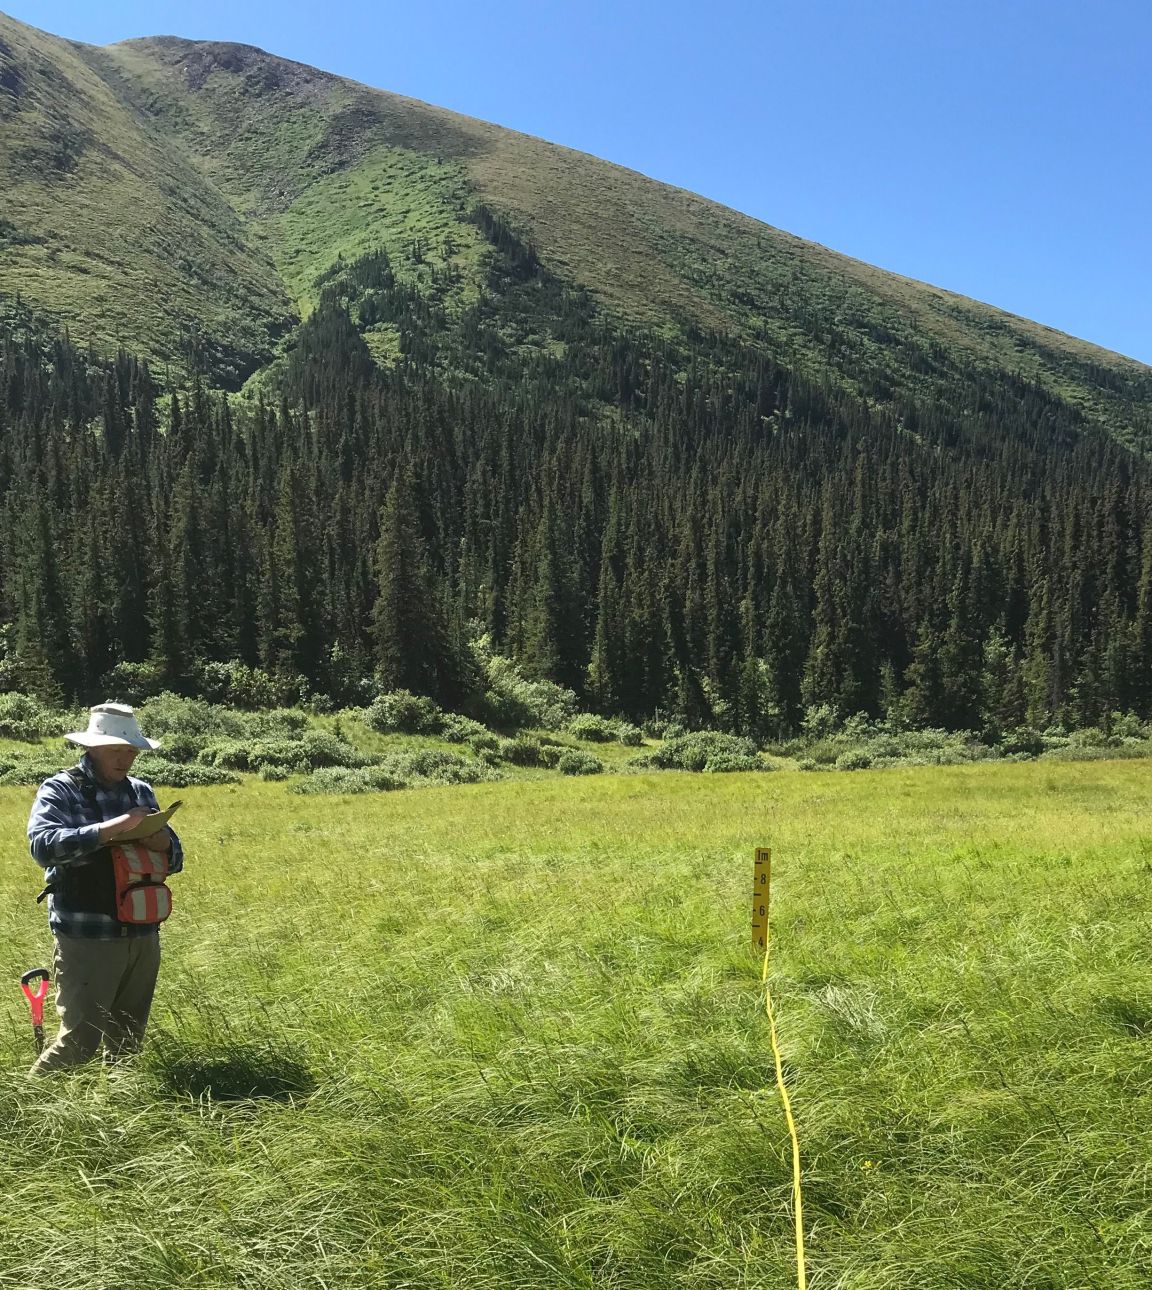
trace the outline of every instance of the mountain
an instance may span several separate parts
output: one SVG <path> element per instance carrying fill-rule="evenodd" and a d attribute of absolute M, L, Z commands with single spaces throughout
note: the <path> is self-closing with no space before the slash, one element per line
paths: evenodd
<path fill-rule="evenodd" d="M 611 164 L 239 46 L 156 37 L 97 50 L 0 18 L 0 686 L 58 698 L 145 697 L 165 689 L 241 704 L 294 702 L 306 694 L 357 707 L 381 690 L 409 690 L 507 729 L 573 708 L 778 739 L 825 732 L 854 717 L 977 732 L 1016 756 L 1035 750 L 1046 727 L 1093 728 L 1092 748 L 1152 719 L 1152 369 L 1000 311 L 872 268 Z"/>
<path fill-rule="evenodd" d="M 236 389 L 285 353 L 334 272 L 383 250 L 397 279 L 435 310 L 435 327 L 449 330 L 492 290 L 492 262 L 500 237 L 514 236 L 558 289 L 579 293 L 596 322 L 669 344 L 687 364 L 700 337 L 764 354 L 779 364 L 879 405 L 899 396 L 954 398 L 971 372 L 1028 382 L 1055 398 L 1076 418 L 1142 450 L 1152 441 L 1152 369 L 1022 318 L 844 257 L 702 198 L 586 155 L 335 76 L 246 46 L 158 37 L 98 48 L 51 36 L 0 15 L 0 308 L 18 298 L 36 317 L 102 347 L 127 346 L 182 381 L 198 370 L 217 386 Z M 526 358 L 564 345 L 523 301 L 501 301 L 500 343 Z M 403 357 L 402 326 L 370 313 L 359 325 L 374 361 L 385 370 Z"/>

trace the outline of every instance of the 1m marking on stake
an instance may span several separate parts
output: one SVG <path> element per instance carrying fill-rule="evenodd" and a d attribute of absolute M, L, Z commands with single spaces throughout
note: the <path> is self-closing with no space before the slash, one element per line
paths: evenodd
<path fill-rule="evenodd" d="M 771 850 L 767 848 L 757 848 L 755 853 L 753 902 L 752 911 L 752 934 L 754 950 L 763 955 L 767 947 L 771 862 Z"/>

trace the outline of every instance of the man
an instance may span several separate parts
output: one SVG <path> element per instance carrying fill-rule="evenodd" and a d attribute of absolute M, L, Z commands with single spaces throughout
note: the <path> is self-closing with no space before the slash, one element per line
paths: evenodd
<path fill-rule="evenodd" d="M 92 897 L 93 884 L 113 862 L 106 848 L 159 808 L 150 785 L 127 774 L 139 752 L 160 746 L 144 736 L 131 707 L 109 702 L 91 708 L 87 731 L 67 734 L 64 738 L 87 749 L 78 766 L 46 779 L 37 792 L 27 827 L 32 856 L 46 870 L 50 926 L 55 938 L 54 965 L 60 1030 L 54 1043 L 43 1051 L 31 1071 L 35 1075 L 74 1066 L 93 1058 L 103 1043 L 106 1061 L 140 1049 L 159 971 L 160 948 L 157 924 L 121 922 L 103 900 Z M 171 873 L 183 869 L 182 849 L 175 832 L 166 826 L 139 841 L 150 851 L 168 854 Z"/>

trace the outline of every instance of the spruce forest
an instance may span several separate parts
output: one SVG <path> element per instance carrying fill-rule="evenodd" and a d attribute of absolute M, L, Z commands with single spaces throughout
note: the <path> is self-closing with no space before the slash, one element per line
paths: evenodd
<path fill-rule="evenodd" d="M 240 46 L 159 38 L 94 49 L 0 18 L 0 685 L 57 702 L 176 693 L 285 704 L 313 694 L 350 706 L 397 687 L 484 715 L 477 642 L 574 691 L 589 711 L 782 739 L 813 711 L 985 734 L 1052 725 L 1111 728 L 1116 713 L 1152 719 L 1152 370 L 984 305 L 867 267 L 691 195 L 585 156 Z"/>
<path fill-rule="evenodd" d="M 592 709 L 639 719 L 657 714 L 762 737 L 786 736 L 811 706 L 991 734 L 1025 724 L 1104 725 L 1116 711 L 1152 716 L 1152 535 L 1149 466 L 1029 382 L 954 372 L 951 402 L 858 399 L 701 333 L 688 353 L 597 324 L 585 298 L 555 282 L 510 228 L 485 211 L 478 218 L 494 247 L 491 296 L 452 326 L 394 274 L 383 252 L 335 268 L 278 375 L 278 396 L 243 402 L 204 388 L 162 394 L 146 364 L 125 352 L 106 362 L 60 338 L 46 350 L 10 335 L 3 350 L 0 419 L 5 686 L 63 698 L 96 698 L 112 685 L 199 693 L 207 665 L 229 663 L 266 673 L 287 696 L 312 690 L 351 703 L 378 687 L 410 689 L 464 711 L 478 700 L 467 640 L 483 632 L 530 674 L 572 687 Z M 504 350 L 493 313 L 519 295 L 558 343 L 527 367 Z M 390 373 L 374 366 L 358 327 L 383 315 L 399 323 L 403 358 Z"/>

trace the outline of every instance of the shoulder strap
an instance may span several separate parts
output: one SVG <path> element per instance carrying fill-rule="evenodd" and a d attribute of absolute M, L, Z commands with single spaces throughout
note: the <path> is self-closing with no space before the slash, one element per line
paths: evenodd
<path fill-rule="evenodd" d="M 71 780 L 90 805 L 96 806 L 98 802 L 96 788 L 90 779 L 79 765 L 61 772 Z"/>

